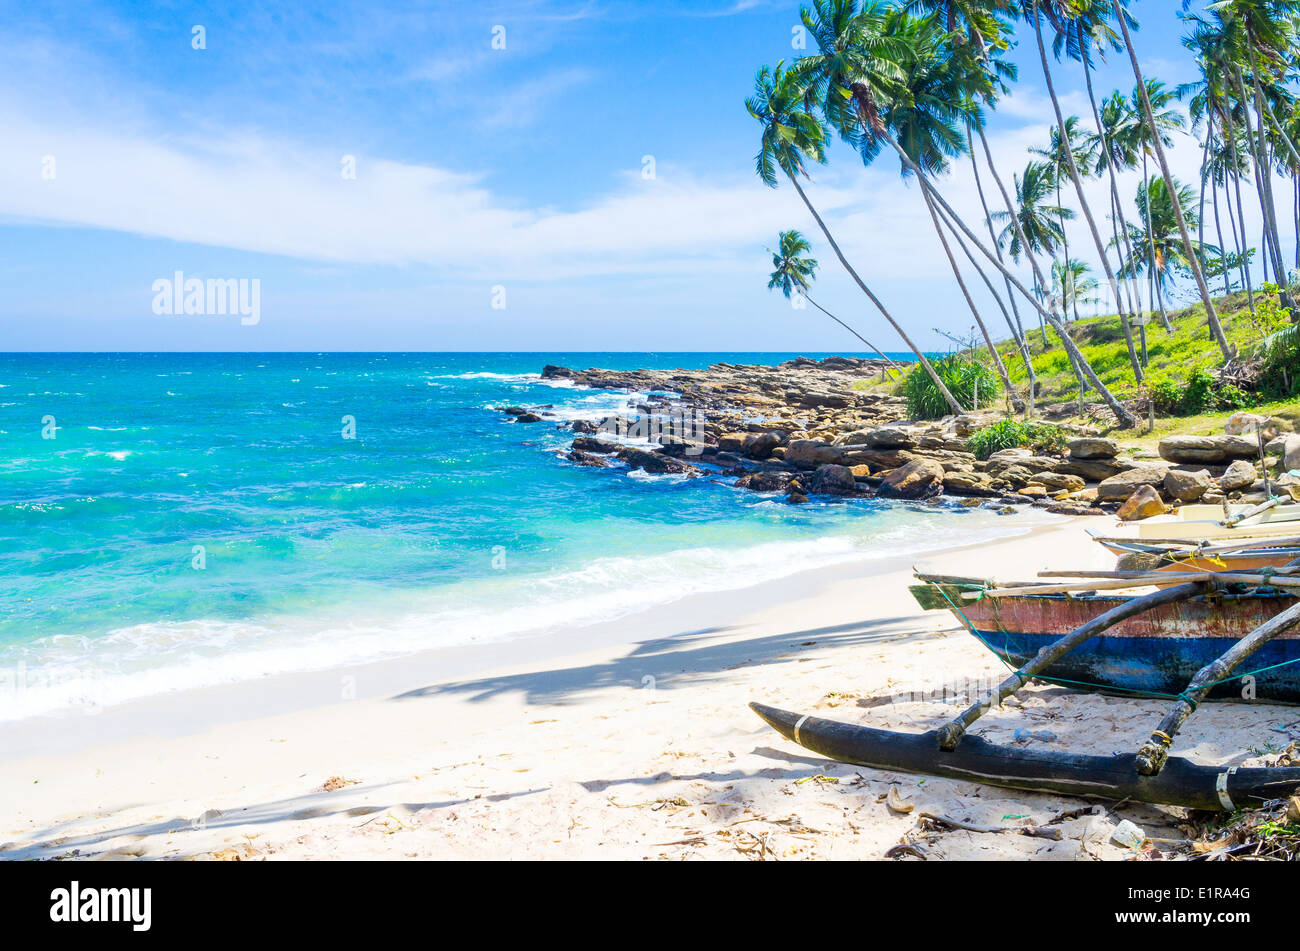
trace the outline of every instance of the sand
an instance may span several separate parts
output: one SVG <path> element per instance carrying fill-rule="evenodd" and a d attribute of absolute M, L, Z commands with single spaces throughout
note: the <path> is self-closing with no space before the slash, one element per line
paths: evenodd
<path fill-rule="evenodd" d="M 900 858 L 1118 860 L 1132 854 L 1109 840 L 1115 823 L 1129 818 L 1155 837 L 1181 838 L 1182 810 L 1129 804 L 1117 806 L 835 764 L 785 741 L 746 709 L 749 700 L 887 728 L 921 731 L 955 712 L 975 687 L 1000 680 L 1005 668 L 944 612 L 921 612 L 909 596 L 910 566 L 885 560 L 805 573 L 763 588 L 694 596 L 635 617 L 493 650 L 469 648 L 355 668 L 176 694 L 102 711 L 18 722 L 1 729 L 0 858 L 295 859 L 880 859 L 902 842 L 920 847 Z M 1125 700 L 1036 686 L 982 720 L 978 732 L 995 741 L 1102 753 L 1136 748 L 1160 716 L 1161 702 Z M 1046 568 L 1104 567 L 1108 560 L 1082 530 L 1107 528 L 1105 519 L 1026 523 L 1022 537 L 917 560 L 927 569 L 1019 580 Z M 1178 742 L 1176 751 L 1215 763 L 1240 763 L 1291 740 L 1280 728 L 1297 720 L 1294 709 L 1253 703 L 1203 706 Z M 925 832 L 917 822 L 922 811 L 993 827 L 1058 822 L 1060 841 L 1005 832 Z M 910 811 L 894 812 L 884 800 L 892 786 Z"/>

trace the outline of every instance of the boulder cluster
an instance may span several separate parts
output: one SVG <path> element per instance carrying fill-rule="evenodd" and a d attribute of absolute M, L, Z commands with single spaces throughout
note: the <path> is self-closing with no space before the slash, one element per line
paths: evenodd
<path fill-rule="evenodd" d="M 1268 489 L 1290 501 L 1291 485 L 1300 498 L 1300 446 L 1292 421 L 1235 414 L 1220 436 L 1170 436 L 1159 443 L 1158 457 L 1086 431 L 1074 431 L 1059 454 L 1012 447 L 978 460 L 966 441 L 974 431 L 999 419 L 994 412 L 969 413 L 932 422 L 909 421 L 903 399 L 865 388 L 891 370 L 886 361 L 835 357 L 820 360 L 801 358 L 775 366 L 716 364 L 704 370 L 574 370 L 547 365 L 542 376 L 583 386 L 651 393 L 635 410 L 641 423 L 650 419 L 653 447 L 627 445 L 612 436 L 621 426 L 580 420 L 562 424 L 576 433 L 565 458 L 582 466 L 609 466 L 613 459 L 646 472 L 733 478 L 736 487 L 781 495 L 794 504 L 813 496 L 872 497 L 923 500 L 952 496 L 1005 511 L 1027 503 L 1065 514 L 1117 513 L 1121 518 L 1143 518 L 1183 504 L 1263 501 Z M 510 407 L 503 410 L 521 423 L 544 421 L 551 407 Z"/>

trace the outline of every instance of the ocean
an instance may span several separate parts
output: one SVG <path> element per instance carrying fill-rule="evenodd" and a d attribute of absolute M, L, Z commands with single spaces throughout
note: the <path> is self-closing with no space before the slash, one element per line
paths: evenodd
<path fill-rule="evenodd" d="M 695 593 L 742 588 L 821 566 L 907 555 L 1015 531 L 990 510 L 821 499 L 800 507 L 712 480 L 579 467 L 559 457 L 573 435 L 553 422 L 514 424 L 497 407 L 552 403 L 558 420 L 599 419 L 624 412 L 647 395 L 583 389 L 539 378 L 541 366 L 702 367 L 719 361 L 775 364 L 795 354 L 697 353 L 139 354 L 0 354 L 0 719 L 12 719 L 293 671 L 323 669 L 454 645 L 541 636 L 576 624 L 610 619 Z"/>

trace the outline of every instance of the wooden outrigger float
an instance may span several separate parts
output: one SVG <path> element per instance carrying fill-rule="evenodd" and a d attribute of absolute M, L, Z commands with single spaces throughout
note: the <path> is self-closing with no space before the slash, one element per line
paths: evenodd
<path fill-rule="evenodd" d="M 1013 788 L 1210 809 L 1236 809 L 1289 795 L 1300 786 L 1300 767 L 1227 768 L 1202 765 L 1168 754 L 1177 733 L 1201 701 L 1243 694 L 1239 678 L 1249 676 L 1248 697 L 1263 700 L 1300 703 L 1300 567 L 1264 566 L 1255 571 L 1112 572 L 1041 572 L 1040 577 L 1083 577 L 1088 580 L 999 586 L 975 579 L 922 575 L 912 591 L 924 608 L 949 608 L 981 642 L 1015 669 L 1009 678 L 940 728 L 921 734 L 906 734 L 809 717 L 754 703 L 749 706 L 783 735 L 816 752 L 854 764 L 976 781 Z M 1084 689 L 1117 691 L 1170 698 L 1173 703 L 1146 743 L 1135 753 L 1101 756 L 1001 747 L 966 733 L 983 714 L 1036 678 Z M 1159 584 L 1154 592 L 1137 595 L 1103 593 Z"/>

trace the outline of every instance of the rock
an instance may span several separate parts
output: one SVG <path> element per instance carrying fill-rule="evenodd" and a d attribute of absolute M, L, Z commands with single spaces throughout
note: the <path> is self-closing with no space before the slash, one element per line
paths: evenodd
<path fill-rule="evenodd" d="M 997 490 L 992 487 L 992 480 L 986 473 L 974 472 L 955 471 L 945 473 L 943 480 L 944 491 L 952 495 L 981 497 L 994 496 L 1000 494 Z"/>
<path fill-rule="evenodd" d="M 1120 501 L 1128 499 L 1139 486 L 1153 487 L 1162 484 L 1165 475 L 1168 471 L 1168 467 L 1148 467 L 1144 466 L 1127 470 L 1101 481 L 1097 488 L 1099 501 Z"/>
<path fill-rule="evenodd" d="M 1253 485 L 1257 477 L 1257 473 L 1254 465 L 1244 460 L 1237 460 L 1232 463 L 1218 480 L 1219 487 L 1224 493 L 1247 489 Z"/>
<path fill-rule="evenodd" d="M 870 449 L 904 449 L 911 448 L 916 445 L 916 441 L 911 432 L 903 427 L 888 426 L 849 434 L 854 437 L 846 443 L 860 445 Z"/>
<path fill-rule="evenodd" d="M 782 440 L 782 433 L 770 431 L 751 436 L 745 441 L 741 450 L 742 455 L 755 460 L 762 460 L 770 457 L 773 450 L 779 446 Z"/>
<path fill-rule="evenodd" d="M 579 436 L 573 440 L 572 448 L 580 452 L 610 454 L 618 451 L 619 445 L 588 436 Z"/>
<path fill-rule="evenodd" d="M 1166 473 L 1162 483 L 1163 495 L 1167 498 L 1185 503 L 1196 502 L 1213 486 L 1208 470 L 1191 471 L 1172 469 Z"/>
<path fill-rule="evenodd" d="M 862 479 L 870 477 L 872 473 L 871 467 L 866 464 L 858 464 L 850 467 L 855 479 Z"/>
<path fill-rule="evenodd" d="M 1087 481 L 1101 481 L 1134 467 L 1132 460 L 1121 458 L 1107 459 L 1103 458 L 1089 459 L 1082 459 L 1071 456 L 1060 461 L 1056 467 L 1057 472 L 1080 476 Z"/>
<path fill-rule="evenodd" d="M 885 474 L 879 493 L 882 497 L 910 499 L 927 498 L 940 493 L 942 489 L 944 474 L 942 465 L 931 459 L 917 458 Z"/>
<path fill-rule="evenodd" d="M 785 461 L 806 469 L 814 469 L 821 465 L 832 464 L 840 464 L 843 460 L 844 450 L 819 440 L 799 439 L 790 442 L 783 457 Z"/>
<path fill-rule="evenodd" d="M 738 487 L 760 492 L 784 491 L 788 486 L 792 477 L 787 473 L 773 471 L 752 473 L 739 478 L 734 485 Z"/>
<path fill-rule="evenodd" d="M 633 447 L 619 447 L 615 455 L 627 463 L 630 469 L 642 469 L 648 473 L 657 474 L 669 473 L 695 475 L 701 472 L 697 467 L 662 454 Z"/>
<path fill-rule="evenodd" d="M 718 435 L 717 440 L 717 446 L 719 450 L 729 452 L 737 453 L 741 452 L 746 443 L 753 437 L 749 433 L 741 432 L 723 432 Z"/>
<path fill-rule="evenodd" d="M 837 495 L 849 495 L 857 493 L 857 486 L 853 472 L 850 468 L 840 465 L 831 464 L 819 467 L 813 474 L 809 482 L 809 489 L 814 494 Z"/>
<path fill-rule="evenodd" d="M 1166 513 L 1168 508 L 1151 485 L 1140 485 L 1128 498 L 1121 507 L 1117 514 L 1119 518 L 1126 521 L 1143 519 Z"/>
<path fill-rule="evenodd" d="M 1085 485 L 1084 479 L 1075 475 L 1062 473 L 1042 472 L 1031 476 L 1028 481 L 1030 485 L 1039 485 L 1051 492 L 1076 492 L 1082 490 Z"/>
<path fill-rule="evenodd" d="M 1029 469 L 1016 465 L 1008 465 L 995 470 L 989 470 L 988 475 L 1017 487 L 1026 486 L 1035 474 Z"/>
<path fill-rule="evenodd" d="M 585 452 L 577 450 L 572 450 L 565 455 L 566 459 L 579 465 L 590 467 L 606 467 L 610 464 L 605 458 Z"/>
<path fill-rule="evenodd" d="M 1294 469 L 1300 469 L 1300 435 L 1292 435 L 1283 436 L 1283 457 L 1282 468 L 1287 471 Z"/>
<path fill-rule="evenodd" d="M 1033 485 L 1031 484 L 1017 490 L 1017 494 L 1026 497 L 1044 497 L 1048 494 L 1048 490 L 1044 487 L 1040 485 Z"/>
<path fill-rule="evenodd" d="M 1015 466 L 1030 472 L 1056 471 L 1060 461 L 1051 457 L 1034 455 L 1027 450 L 1002 450 L 990 456 L 987 461 L 986 468 L 990 475 L 997 476 L 1010 467 Z"/>
<path fill-rule="evenodd" d="M 1097 437 L 1079 437 L 1068 441 L 1067 445 L 1071 459 L 1109 459 L 1117 456 L 1120 448 L 1118 442 L 1112 439 Z"/>
<path fill-rule="evenodd" d="M 517 423 L 534 423 L 542 421 L 542 417 L 534 413 L 529 412 L 525 412 L 520 414 L 515 415 L 514 418 Z"/>
<path fill-rule="evenodd" d="M 1213 463 L 1242 458 L 1252 458 L 1258 455 L 1257 440 L 1235 435 L 1207 436 L 1177 435 L 1162 439 L 1158 446 L 1159 455 L 1166 460 L 1179 463 Z"/>
<path fill-rule="evenodd" d="M 570 427 L 573 432 L 581 434 L 593 434 L 599 431 L 599 428 L 595 422 L 588 420 L 579 419 L 571 422 Z"/>
<path fill-rule="evenodd" d="M 1224 433 L 1234 435 L 1249 435 L 1254 436 L 1259 429 L 1263 428 L 1267 421 L 1263 416 L 1242 411 L 1237 411 L 1232 414 L 1224 424 Z"/>

